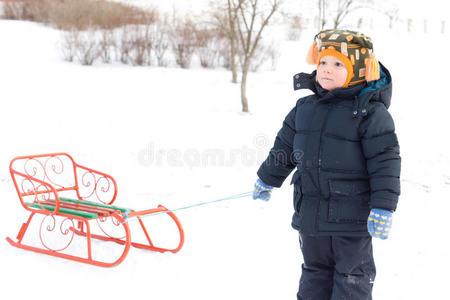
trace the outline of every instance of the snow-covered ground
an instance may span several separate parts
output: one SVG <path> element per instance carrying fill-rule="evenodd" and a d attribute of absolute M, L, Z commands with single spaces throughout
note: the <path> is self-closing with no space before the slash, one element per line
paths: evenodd
<path fill-rule="evenodd" d="M 117 205 L 139 209 L 156 207 L 160 203 L 171 209 L 251 191 L 259 164 L 263 161 L 286 114 L 304 92 L 293 92 L 291 79 L 296 72 L 313 70 L 303 62 L 313 34 L 306 33 L 300 42 L 280 42 L 280 56 L 277 69 L 250 75 L 248 90 L 251 114 L 240 114 L 239 86 L 230 83 L 230 74 L 225 70 L 131 67 L 118 64 L 86 67 L 62 61 L 57 46 L 60 35 L 56 30 L 33 23 L 0 20 L 0 81 L 2 145 L 0 149 L 0 194 L 2 198 L 1 238 L 14 237 L 28 215 L 20 205 L 8 171 L 9 160 L 18 155 L 64 151 L 70 153 L 80 163 L 113 175 L 119 186 Z M 4 295 L 22 299 L 73 299 L 101 297 L 107 299 L 294 299 L 300 274 L 301 259 L 297 233 L 290 228 L 292 208 L 292 190 L 288 180 L 282 188 L 276 190 L 268 203 L 243 198 L 177 212 L 187 234 L 184 247 L 178 254 L 160 254 L 132 248 L 124 262 L 115 268 L 106 269 L 64 260 L 11 247 L 6 241 L 0 242 L 1 287 Z M 449 238 L 447 232 L 450 184 L 450 143 L 447 139 L 449 100 L 446 95 L 448 62 L 435 54 L 450 47 L 449 37 L 444 35 L 396 34 L 372 32 L 378 58 L 390 69 L 394 79 L 394 95 L 390 110 L 396 122 L 402 157 L 402 192 L 391 235 L 387 241 L 374 240 L 374 248 L 378 274 L 373 298 L 386 300 L 415 299 L 443 299 L 447 297 L 446 276 L 450 266 Z M 210 152 L 224 160 L 208 161 Z M 158 227 L 161 235 L 174 233 Z"/>

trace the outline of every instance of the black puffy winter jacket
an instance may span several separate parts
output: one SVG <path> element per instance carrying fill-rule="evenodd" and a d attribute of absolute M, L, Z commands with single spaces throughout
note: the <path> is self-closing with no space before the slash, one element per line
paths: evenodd
<path fill-rule="evenodd" d="M 381 64 L 381 78 L 377 81 L 329 91 L 322 89 L 315 79 L 315 71 L 311 74 L 301 73 L 294 76 L 294 89 L 311 89 L 314 94 L 301 98 L 286 117 L 267 158 L 256 173 L 262 181 L 271 186 L 279 187 L 295 167 L 297 169 L 292 179 L 294 186 L 294 205 L 295 211 L 292 222 L 293 227 L 307 235 L 368 236 L 366 223 L 371 208 L 380 208 L 395 211 L 400 192 L 400 165 L 399 146 L 392 118 L 387 110 L 390 104 L 392 89 L 391 77 L 387 69 Z"/>

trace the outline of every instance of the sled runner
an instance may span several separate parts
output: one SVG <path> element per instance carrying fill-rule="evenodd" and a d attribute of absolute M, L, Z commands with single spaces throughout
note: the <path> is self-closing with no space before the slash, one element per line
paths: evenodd
<path fill-rule="evenodd" d="M 138 211 L 113 205 L 117 195 L 117 184 L 112 176 L 77 164 L 69 154 L 63 153 L 53 153 L 18 157 L 13 159 L 10 164 L 10 172 L 22 206 L 31 213 L 26 221 L 21 227 L 17 236 L 17 242 L 8 237 L 7 241 L 15 247 L 102 267 L 110 267 L 118 265 L 125 259 L 131 246 L 138 248 L 160 252 L 169 251 L 175 253 L 182 248 L 184 241 L 184 233 L 180 222 L 173 212 L 161 205 L 153 209 Z M 148 231 L 140 217 L 155 213 L 169 216 L 175 224 L 179 234 L 179 241 L 176 248 L 168 249 L 155 246 L 152 241 Z M 114 242 L 120 245 L 122 249 L 119 256 L 111 261 L 102 257 L 101 253 L 93 251 L 93 240 Z M 33 243 L 25 243 L 24 238 L 30 224 L 37 215 L 42 217 L 39 231 L 39 242 Z M 139 220 L 137 227 L 141 229 L 145 242 L 141 243 L 132 241 L 129 224 L 125 221 L 130 217 L 135 217 Z M 69 247 L 74 239 L 74 235 L 84 239 L 85 255 L 73 254 Z M 97 233 L 91 229 L 96 224 Z M 51 240 L 45 235 L 52 235 Z"/>

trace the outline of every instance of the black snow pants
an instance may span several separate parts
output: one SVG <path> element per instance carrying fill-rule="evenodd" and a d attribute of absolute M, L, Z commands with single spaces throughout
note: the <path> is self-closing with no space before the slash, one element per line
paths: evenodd
<path fill-rule="evenodd" d="M 307 236 L 300 233 L 300 245 L 303 255 L 304 260 L 297 298 L 299 300 L 372 300 L 371 294 L 376 272 L 373 256 L 372 247 L 372 237 L 345 237 L 333 236 L 319 237 Z"/>

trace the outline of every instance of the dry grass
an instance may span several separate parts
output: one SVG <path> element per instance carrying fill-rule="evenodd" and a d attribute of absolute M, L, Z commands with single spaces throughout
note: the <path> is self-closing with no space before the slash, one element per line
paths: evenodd
<path fill-rule="evenodd" d="M 68 30 L 76 29 L 81 30 L 85 30 L 89 28 L 110 29 L 120 27 L 129 24 L 143 24 L 155 22 L 158 16 L 155 10 L 149 10 L 149 11 L 119 3 L 105 1 L 85 0 L 13 0 L 4 2 L 4 19 L 10 19 L 27 20 L 34 21 L 50 25 L 59 29 Z"/>

